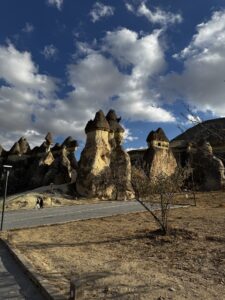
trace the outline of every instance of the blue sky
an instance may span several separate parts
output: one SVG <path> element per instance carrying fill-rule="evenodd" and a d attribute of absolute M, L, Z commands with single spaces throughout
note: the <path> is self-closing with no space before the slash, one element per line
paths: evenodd
<path fill-rule="evenodd" d="M 186 0 L 151 1 L 143 0 L 105 0 L 100 1 L 82 0 L 1 0 L 0 8 L 0 143 L 7 149 L 22 136 L 26 136 L 32 147 L 40 144 L 48 130 L 52 132 L 56 141 L 61 141 L 69 135 L 81 142 L 78 155 L 85 141 L 84 127 L 89 119 L 93 118 L 96 111 L 101 109 L 106 113 L 111 107 L 119 114 L 126 129 L 125 149 L 145 147 L 145 139 L 150 130 L 162 127 L 170 139 L 180 133 L 179 127 L 186 128 L 191 125 L 189 113 L 185 107 L 188 106 L 202 119 L 225 116 L 225 0 L 197 0 L 194 4 Z M 187 118 L 181 117 L 183 113 Z"/>

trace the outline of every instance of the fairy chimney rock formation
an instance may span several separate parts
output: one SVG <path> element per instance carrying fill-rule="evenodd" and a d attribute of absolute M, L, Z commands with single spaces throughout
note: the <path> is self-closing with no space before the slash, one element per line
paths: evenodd
<path fill-rule="evenodd" d="M 28 143 L 26 138 L 25 137 L 21 137 L 18 142 L 20 150 L 20 155 L 21 155 L 29 153 L 30 149 L 30 147 Z"/>
<path fill-rule="evenodd" d="M 194 150 L 190 154 L 190 163 L 194 169 L 194 180 L 196 185 L 202 190 L 217 190 L 221 189 L 225 187 L 225 169 L 222 160 L 215 156 L 214 157 L 212 146 L 207 140 L 202 139 L 198 141 L 198 142 Z"/>
<path fill-rule="evenodd" d="M 162 173 L 169 176 L 173 174 L 174 173 L 177 166 L 176 160 L 169 146 L 169 141 L 164 132 L 161 128 L 159 128 L 155 131 L 151 131 L 148 136 L 146 140 L 148 145 L 148 148 L 145 153 L 143 158 L 144 162 L 144 167 L 147 174 L 150 179 L 154 179 Z"/>
<path fill-rule="evenodd" d="M 105 117 L 103 112 L 101 110 L 96 113 L 94 120 L 89 120 L 85 128 L 85 132 L 87 136 L 86 144 L 81 154 L 78 169 L 78 176 L 76 184 L 76 189 L 80 195 L 89 197 L 98 196 L 99 193 L 102 193 L 99 181 L 104 176 L 108 178 L 110 162 L 110 157 L 111 147 L 108 138 L 110 129 L 107 121 Z M 108 190 L 107 194 L 112 194 L 112 190 Z"/>
<path fill-rule="evenodd" d="M 25 137 L 21 137 L 12 147 L 9 151 L 8 154 L 8 156 L 23 156 L 21 155 L 26 154 L 30 151 L 30 147 Z"/>
<path fill-rule="evenodd" d="M 111 147 L 110 167 L 113 179 L 113 182 L 115 179 L 115 185 L 118 187 L 116 191 L 116 198 L 121 200 L 134 198 L 134 192 L 132 188 L 131 181 L 131 166 L 130 157 L 127 152 L 123 149 L 122 144 L 124 138 L 124 134 L 125 130 L 119 123 L 122 118 L 118 118 L 114 110 L 110 110 L 107 115 L 106 118 L 109 124 L 110 128 L 109 139 Z"/>
<path fill-rule="evenodd" d="M 94 120 L 90 120 L 87 124 L 85 131 L 87 135 L 86 145 L 81 154 L 78 170 L 78 176 L 76 186 L 78 193 L 83 196 L 108 198 L 111 199 L 118 199 L 122 192 L 124 199 L 133 196 L 130 181 L 131 173 L 130 160 L 128 154 L 122 149 L 121 145 L 124 130 L 119 123 L 114 111 L 110 110 L 106 117 L 101 110 L 96 113 Z M 123 188 L 116 184 L 121 182 L 118 176 L 123 177 Z M 118 170 L 123 169 L 120 174 Z"/>
<path fill-rule="evenodd" d="M 70 137 L 66 138 L 62 144 L 56 144 L 52 149 L 53 139 L 51 132 L 46 135 L 44 142 L 39 146 L 37 146 L 31 150 L 29 145 L 25 137 L 21 137 L 11 148 L 9 151 L 5 151 L 0 145 L 0 157 L 1 165 L 5 164 L 9 164 L 13 166 L 9 178 L 9 193 L 16 192 L 38 187 L 44 185 L 48 185 L 51 183 L 60 184 L 73 182 L 76 180 L 77 170 L 77 162 L 74 153 L 78 145 L 77 141 Z M 1 185 L 0 186 L 0 192 L 2 192 Z M 2 172 L 2 168 L 0 168 L 0 172 Z"/>

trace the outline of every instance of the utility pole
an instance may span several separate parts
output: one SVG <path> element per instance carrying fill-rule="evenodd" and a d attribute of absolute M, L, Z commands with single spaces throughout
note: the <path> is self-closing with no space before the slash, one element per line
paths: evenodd
<path fill-rule="evenodd" d="M 2 232 L 3 228 L 3 223 L 4 217 L 5 205 L 7 193 L 8 178 L 10 170 L 11 170 L 12 166 L 8 165 L 3 165 L 3 169 L 5 174 L 5 184 L 4 195 L 2 207 L 1 225 L 0 231 L 1 230 Z"/>

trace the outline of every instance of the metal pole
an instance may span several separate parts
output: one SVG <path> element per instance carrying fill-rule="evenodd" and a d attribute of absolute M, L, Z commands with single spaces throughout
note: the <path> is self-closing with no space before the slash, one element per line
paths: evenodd
<path fill-rule="evenodd" d="M 1 223 L 1 228 L 0 228 L 2 232 L 3 227 L 3 223 L 4 215 L 5 206 L 7 191 L 8 178 L 9 174 L 9 170 L 7 170 L 6 173 L 5 187 L 4 196 L 2 208 L 2 212 Z"/>

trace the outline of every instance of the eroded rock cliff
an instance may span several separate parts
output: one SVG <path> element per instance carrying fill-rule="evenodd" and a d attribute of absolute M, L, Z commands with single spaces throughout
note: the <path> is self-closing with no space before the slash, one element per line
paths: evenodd
<path fill-rule="evenodd" d="M 129 155 L 124 151 L 121 145 L 123 138 L 124 129 L 121 127 L 114 111 L 109 111 L 106 118 L 101 110 L 96 113 L 94 120 L 90 120 L 87 124 L 85 130 L 87 137 L 86 144 L 81 154 L 78 170 L 78 176 L 76 184 L 77 191 L 80 195 L 90 197 L 99 197 L 109 199 L 126 199 L 134 197 L 131 185 L 131 167 Z"/>
<path fill-rule="evenodd" d="M 78 142 L 69 137 L 60 145 L 55 146 L 51 148 L 53 141 L 51 133 L 48 133 L 45 138 L 44 142 L 38 147 L 31 149 L 25 137 L 20 138 L 12 147 L 8 152 L 3 149 L 0 154 L 0 165 L 8 164 L 13 166 L 10 172 L 8 189 L 10 193 L 13 193 L 49 184 L 51 183 L 58 184 L 73 182 L 76 178 L 76 171 L 77 165 L 74 153 Z M 0 174 L 3 171 L 1 166 Z"/>
<path fill-rule="evenodd" d="M 168 176 L 172 175 L 175 171 L 177 167 L 177 163 L 175 158 L 169 146 L 169 141 L 166 136 L 164 132 L 160 127 L 155 131 L 151 131 L 147 138 L 148 148 L 145 152 L 143 159 L 143 166 L 146 173 L 150 180 L 154 180 L 158 176 L 161 174 L 164 174 Z"/>
<path fill-rule="evenodd" d="M 214 156 L 212 147 L 209 142 L 201 138 L 197 144 L 189 147 L 189 162 L 192 167 L 194 171 L 193 173 L 195 185 L 201 190 L 217 190 L 221 189 L 225 187 L 225 169 L 222 160 L 215 156 Z"/>

